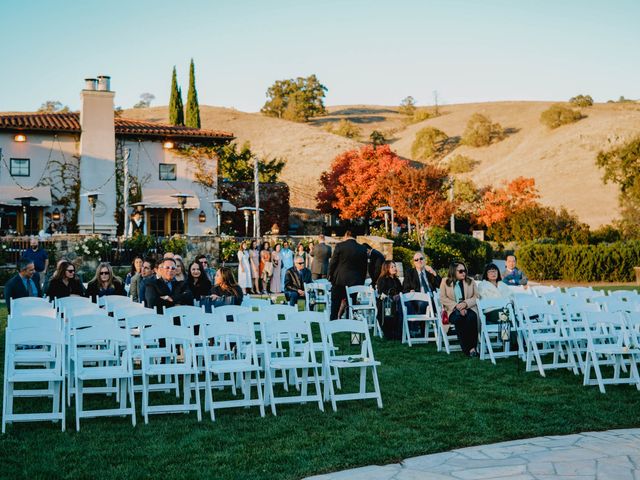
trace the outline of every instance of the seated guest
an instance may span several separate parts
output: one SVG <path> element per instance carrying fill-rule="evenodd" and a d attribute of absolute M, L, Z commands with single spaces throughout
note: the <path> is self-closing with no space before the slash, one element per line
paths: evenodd
<path fill-rule="evenodd" d="M 461 262 L 454 262 L 450 265 L 447 277 L 442 282 L 440 286 L 440 301 L 448 315 L 449 321 L 455 328 L 463 353 L 470 357 L 477 357 L 478 329 L 478 317 L 476 305 L 478 294 L 475 283 L 472 279 L 467 276 L 467 270 L 465 264 Z"/>
<path fill-rule="evenodd" d="M 56 298 L 62 298 L 72 296 L 85 296 L 85 290 L 83 285 L 76 273 L 75 266 L 71 263 L 67 261 L 63 261 L 58 264 L 55 272 L 50 280 L 47 292 L 47 296 L 52 300 Z"/>
<path fill-rule="evenodd" d="M 132 279 L 132 284 L 130 290 L 130 296 L 134 302 L 145 303 L 145 293 L 146 283 L 150 280 L 156 277 L 156 261 L 152 258 L 148 258 L 143 261 L 142 269 L 140 275 Z"/>
<path fill-rule="evenodd" d="M 401 310 L 398 305 L 399 299 L 399 295 L 402 291 L 402 285 L 398 277 L 396 264 L 392 261 L 384 261 L 381 268 L 376 287 L 378 295 L 378 311 L 379 321 L 385 338 L 397 340 L 401 339 L 402 327 L 401 316 Z"/>
<path fill-rule="evenodd" d="M 126 292 L 123 283 L 119 278 L 114 276 L 112 268 L 110 264 L 106 262 L 101 262 L 96 271 L 94 278 L 88 283 L 85 295 L 91 298 L 94 303 L 96 303 L 98 297 L 116 295 L 126 296 Z"/>
<path fill-rule="evenodd" d="M 175 280 L 176 272 L 176 261 L 172 258 L 164 258 L 158 267 L 159 277 L 152 278 L 145 283 L 145 303 L 147 307 L 156 309 L 159 314 L 163 313 L 165 308 L 177 305 L 193 305 L 193 296 L 186 283 Z"/>
<path fill-rule="evenodd" d="M 188 273 L 187 282 L 188 287 L 191 291 L 194 299 L 200 301 L 200 298 L 210 296 L 212 285 L 207 276 L 202 266 L 198 261 L 195 261 L 190 264 Z"/>
<path fill-rule="evenodd" d="M 296 306 L 300 298 L 305 299 L 304 283 L 312 283 L 312 278 L 310 270 L 305 267 L 305 258 L 297 254 L 294 261 L 294 266 L 290 268 L 286 271 L 284 288 L 285 298 L 289 301 L 289 305 Z"/>
<path fill-rule="evenodd" d="M 125 278 L 125 285 L 130 285 L 132 279 L 135 275 L 140 273 L 141 271 L 143 261 L 141 257 L 137 256 L 133 260 L 130 271 L 127 274 Z"/>
<path fill-rule="evenodd" d="M 482 277 L 482 281 L 478 285 L 478 293 L 480 299 L 486 299 L 509 298 L 511 294 L 510 290 L 504 282 L 502 282 L 501 276 L 498 267 L 493 263 L 488 263 L 485 267 Z"/>
<path fill-rule="evenodd" d="M 432 299 L 431 302 L 432 312 L 436 313 L 436 308 L 433 300 L 433 296 L 442 280 L 433 267 L 427 264 L 427 259 L 422 251 L 416 251 L 413 256 L 413 263 L 414 267 L 405 271 L 403 286 L 403 293 L 414 292 L 425 293 L 430 295 Z M 426 302 L 420 301 L 412 301 L 407 303 L 407 314 L 423 314 L 427 311 L 427 306 Z M 419 325 L 410 324 L 411 335 L 423 335 L 424 326 L 421 322 Z"/>
<path fill-rule="evenodd" d="M 226 267 L 220 267 L 216 273 L 214 281 L 215 283 L 212 289 L 210 297 L 212 305 L 215 307 L 227 305 L 242 305 L 243 293 L 242 288 L 238 285 L 230 268 Z"/>
<path fill-rule="evenodd" d="M 515 255 L 508 255 L 506 259 L 506 268 L 502 275 L 503 277 L 502 281 L 506 284 L 512 286 L 524 286 L 526 287 L 528 283 L 528 279 L 524 273 L 516 267 L 516 259 Z"/>
<path fill-rule="evenodd" d="M 9 315 L 11 312 L 11 300 L 26 297 L 42 297 L 39 282 L 34 281 L 35 268 L 34 261 L 30 259 L 22 257 L 17 264 L 18 273 L 9 279 L 5 285 L 4 294 L 7 304 L 7 308 Z"/>
<path fill-rule="evenodd" d="M 207 255 L 199 254 L 195 259 L 196 262 L 200 263 L 201 266 L 206 275 L 210 282 L 211 283 L 212 283 L 215 277 L 215 269 L 209 266 L 209 262 L 206 256 Z"/>

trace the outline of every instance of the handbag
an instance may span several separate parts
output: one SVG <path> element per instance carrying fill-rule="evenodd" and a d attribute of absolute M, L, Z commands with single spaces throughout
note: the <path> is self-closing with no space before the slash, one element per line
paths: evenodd
<path fill-rule="evenodd" d="M 443 325 L 448 325 L 449 323 L 449 316 L 446 310 L 443 309 L 441 313 L 441 320 Z"/>

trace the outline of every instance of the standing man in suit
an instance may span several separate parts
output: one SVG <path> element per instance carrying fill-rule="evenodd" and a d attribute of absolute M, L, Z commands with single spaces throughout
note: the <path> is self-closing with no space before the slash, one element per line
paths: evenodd
<path fill-rule="evenodd" d="M 172 258 L 165 258 L 158 267 L 159 277 L 152 278 L 145 283 L 145 303 L 147 307 L 157 309 L 158 313 L 162 314 L 165 308 L 177 305 L 193 305 L 193 297 L 191 291 L 187 286 L 185 281 L 175 281 L 176 269 L 176 261 Z"/>
<path fill-rule="evenodd" d="M 377 281 L 380 275 L 381 271 L 385 258 L 383 254 L 366 243 L 362 245 L 367 249 L 368 263 L 368 273 L 372 283 L 371 284 L 374 289 L 377 284 Z"/>
<path fill-rule="evenodd" d="M 331 295 L 331 319 L 337 319 L 342 302 L 346 300 L 346 286 L 364 285 L 367 269 L 367 252 L 366 247 L 357 243 L 351 232 L 347 230 L 344 241 L 336 246 L 330 261 L 329 268 L 329 279 L 332 284 Z"/>
<path fill-rule="evenodd" d="M 34 280 L 35 269 L 34 262 L 30 259 L 24 257 L 19 259 L 17 266 L 18 273 L 6 282 L 5 286 L 4 295 L 6 300 L 8 313 L 11 314 L 11 300 L 26 297 L 42 297 L 42 292 L 39 283 Z"/>
<path fill-rule="evenodd" d="M 325 243 L 325 236 L 321 233 L 318 237 L 318 242 L 315 246 L 312 252 L 313 262 L 312 261 L 311 271 L 313 281 L 320 279 L 327 279 L 329 268 L 329 263 L 332 253 L 332 248 Z"/>
<path fill-rule="evenodd" d="M 289 305 L 297 307 L 298 301 L 301 298 L 305 299 L 304 285 L 312 282 L 312 278 L 311 271 L 305 267 L 305 262 L 304 258 L 300 256 L 296 256 L 294 260 L 294 266 L 288 269 L 285 275 L 284 295 L 289 302 Z"/>

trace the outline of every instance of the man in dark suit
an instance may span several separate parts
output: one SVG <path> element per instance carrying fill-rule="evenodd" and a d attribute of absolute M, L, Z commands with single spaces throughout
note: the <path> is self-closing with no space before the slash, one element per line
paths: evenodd
<path fill-rule="evenodd" d="M 176 263 L 174 259 L 165 257 L 158 267 L 159 277 L 152 278 L 146 282 L 144 291 L 145 297 L 145 303 L 147 307 L 157 309 L 158 313 L 162 314 L 165 308 L 177 305 L 193 305 L 193 297 L 191 291 L 187 286 L 185 281 L 175 281 L 176 269 Z"/>
<path fill-rule="evenodd" d="M 34 281 L 35 267 L 33 260 L 24 257 L 19 259 L 17 266 L 18 273 L 5 283 L 4 295 L 6 300 L 8 313 L 11 314 L 11 300 L 26 297 L 42 297 L 42 292 L 40 288 L 39 282 Z"/>
<path fill-rule="evenodd" d="M 305 262 L 304 258 L 300 256 L 296 256 L 294 260 L 294 266 L 288 269 L 285 274 L 285 278 L 284 293 L 286 298 L 291 306 L 297 306 L 299 298 L 305 298 L 304 284 L 308 283 L 312 283 L 312 278 L 311 271 L 307 268 L 305 268 Z"/>
<path fill-rule="evenodd" d="M 325 236 L 321 234 L 318 237 L 318 242 L 315 246 L 312 252 L 313 261 L 311 267 L 312 278 L 314 281 L 320 279 L 326 279 L 328 275 L 329 263 L 332 253 L 332 248 L 325 243 Z"/>
<path fill-rule="evenodd" d="M 368 260 L 368 273 L 371 280 L 371 285 L 375 288 L 376 284 L 381 272 L 382 266 L 385 260 L 385 258 L 383 254 L 366 243 L 362 245 L 364 245 L 367 250 Z"/>
<path fill-rule="evenodd" d="M 436 291 L 440 286 L 442 279 L 432 267 L 426 263 L 426 259 L 424 253 L 420 251 L 416 251 L 413 256 L 413 260 L 414 268 L 409 269 L 405 272 L 403 284 L 403 292 L 417 292 L 426 293 L 431 296 L 432 312 L 436 312 L 435 304 L 433 299 Z M 407 310 L 409 314 L 421 314 L 426 312 L 427 307 L 426 302 L 419 301 L 407 302 Z M 420 331 L 423 328 L 421 324 Z"/>
<path fill-rule="evenodd" d="M 332 284 L 331 295 L 331 319 L 337 319 L 342 302 L 346 299 L 346 286 L 364 285 L 367 271 L 367 252 L 366 247 L 357 243 L 351 232 L 347 230 L 344 241 L 336 246 L 330 261 L 329 268 L 329 279 Z"/>

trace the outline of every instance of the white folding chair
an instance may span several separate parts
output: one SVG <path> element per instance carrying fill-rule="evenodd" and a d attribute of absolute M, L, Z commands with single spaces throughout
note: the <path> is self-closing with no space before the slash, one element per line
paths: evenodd
<path fill-rule="evenodd" d="M 637 290 L 616 290 L 609 292 L 609 296 L 625 302 L 633 302 L 640 303 L 640 296 Z"/>
<path fill-rule="evenodd" d="M 437 318 L 433 310 L 430 294 L 418 292 L 400 293 L 402 313 L 403 318 L 402 343 L 407 343 L 410 347 L 415 343 L 427 343 L 432 340 L 437 346 L 439 343 L 439 334 L 437 326 Z M 411 335 L 411 330 L 410 325 L 420 323 L 424 323 L 424 334 L 417 337 Z M 415 313 L 409 314 L 408 312 L 411 308 L 415 309 L 416 303 L 410 307 L 410 302 L 421 302 L 426 305 L 426 309 L 424 313 Z M 430 331 L 433 330 L 433 339 L 430 339 Z"/>
<path fill-rule="evenodd" d="M 241 306 L 251 309 L 260 309 L 271 305 L 271 299 L 257 298 L 251 297 L 248 295 L 244 295 L 242 301 Z"/>
<path fill-rule="evenodd" d="M 516 329 L 516 319 L 510 299 L 504 298 L 487 299 L 477 300 L 477 307 L 479 315 L 480 325 L 480 359 L 483 360 L 488 356 L 491 362 L 495 365 L 497 358 L 503 358 L 518 355 L 519 352 L 515 350 L 510 351 L 510 339 L 511 331 Z M 486 317 L 486 313 L 497 310 L 501 311 L 507 318 L 496 324 L 487 324 Z"/>
<path fill-rule="evenodd" d="M 71 353 L 73 357 L 75 366 L 74 375 L 75 383 L 76 429 L 80 431 L 80 419 L 107 416 L 131 415 L 132 426 L 136 424 L 135 402 L 133 386 L 133 369 L 131 355 L 132 350 L 129 332 L 119 328 L 112 319 L 110 324 L 106 323 L 82 329 L 77 329 L 71 339 Z M 85 410 L 83 399 L 85 393 L 95 393 L 94 388 L 88 389 L 84 387 L 84 382 L 97 380 L 114 381 L 119 391 L 119 408 L 89 410 Z M 106 351 L 111 359 L 101 362 L 95 362 L 95 352 Z M 127 407 L 127 396 L 130 401 Z M 115 351 L 115 355 L 110 354 Z"/>
<path fill-rule="evenodd" d="M 638 363 L 640 359 L 640 350 L 637 337 L 634 332 L 627 329 L 624 315 L 620 312 L 615 313 L 601 312 L 585 312 L 583 319 L 585 333 L 587 340 L 587 355 L 583 382 L 583 386 L 598 385 L 600 393 L 606 393 L 605 385 L 622 384 L 633 384 L 640 391 L 640 376 L 638 370 Z M 613 367 L 613 375 L 606 378 L 603 374 L 603 358 L 608 359 Z M 626 371 L 628 366 L 628 377 L 621 376 L 621 372 Z M 591 379 L 591 371 L 593 367 L 596 379 Z"/>
<path fill-rule="evenodd" d="M 264 360 L 265 380 L 265 404 L 270 404 L 272 413 L 276 415 L 276 404 L 294 403 L 317 402 L 320 410 L 324 411 L 320 386 L 318 370 L 321 366 L 316 360 L 313 338 L 309 322 L 303 321 L 286 319 L 278 321 L 267 321 L 262 323 L 262 339 L 265 350 Z M 296 377 L 300 379 L 300 395 L 276 396 L 274 376 L 278 370 L 284 373 L 292 370 L 296 371 Z M 308 394 L 309 373 L 311 373 L 315 390 L 315 394 Z M 300 341 L 305 344 L 301 352 L 293 346 Z M 301 375 L 297 374 L 297 370 L 301 370 Z"/>
<path fill-rule="evenodd" d="M 224 305 L 226 306 L 217 307 L 213 310 L 213 314 L 214 320 L 219 319 L 225 321 L 237 321 L 238 316 L 244 313 L 251 312 L 252 310 L 251 308 L 247 307 L 231 305 Z"/>
<path fill-rule="evenodd" d="M 43 308 L 53 309 L 52 305 L 47 299 L 39 297 L 24 297 L 20 298 L 16 298 L 10 299 L 11 315 L 19 315 L 28 314 L 29 311 L 33 309 L 45 309 Z"/>
<path fill-rule="evenodd" d="M 453 351 L 461 351 L 461 345 L 453 343 L 459 341 L 455 332 L 450 324 L 444 325 L 442 318 L 442 314 L 443 308 L 440 301 L 439 292 L 435 291 L 433 298 L 436 309 L 435 315 L 436 319 L 436 325 L 438 330 L 437 343 L 437 351 L 441 351 L 443 347 L 445 351 L 448 355 Z"/>
<path fill-rule="evenodd" d="M 61 421 L 61 430 L 65 431 L 64 384 L 64 333 L 59 329 L 35 328 L 21 328 L 17 329 L 7 329 L 5 340 L 5 352 L 3 390 L 2 433 L 6 433 L 6 423 L 37 421 L 41 420 L 50 421 Z M 14 397 L 36 396 L 52 397 L 53 405 L 49 412 L 14 413 Z M 49 388 L 45 390 L 38 390 L 39 394 L 34 396 L 34 390 L 25 389 L 16 390 L 16 385 L 25 384 L 36 384 L 42 382 L 49 383 Z M 48 350 L 51 354 L 46 362 L 42 362 L 41 350 Z M 25 346 L 30 348 L 37 347 L 32 359 L 28 358 L 30 350 L 23 350 Z"/>
<path fill-rule="evenodd" d="M 327 377 L 325 381 L 329 388 L 329 396 L 333 410 L 337 411 L 337 401 L 344 401 L 366 399 L 375 399 L 379 408 L 383 407 L 377 372 L 380 362 L 375 360 L 368 328 L 362 322 L 351 320 L 335 320 L 321 324 L 325 351 L 324 356 L 327 360 L 328 370 L 334 368 L 339 370 L 356 368 L 360 370 L 359 389 L 356 393 L 336 393 L 333 381 Z M 339 354 L 328 347 L 334 344 L 333 334 L 363 335 L 364 339 L 361 343 L 359 354 L 355 355 Z M 373 384 L 373 391 L 367 391 L 367 369 L 371 369 Z"/>
<path fill-rule="evenodd" d="M 536 286 L 531 286 L 530 288 L 533 294 L 538 297 L 541 297 L 546 294 L 558 291 L 560 291 L 558 287 L 553 286 L 541 285 L 534 285 Z"/>
<path fill-rule="evenodd" d="M 321 305 L 323 305 L 325 311 L 330 310 L 331 304 L 330 296 L 331 289 L 331 285 L 328 281 L 323 279 L 325 281 L 317 280 L 312 283 L 305 284 L 305 310 L 310 311 L 315 311 Z"/>
<path fill-rule="evenodd" d="M 559 307 L 554 305 L 547 305 L 543 307 L 538 306 L 529 313 L 528 307 L 524 307 L 522 322 L 523 337 L 526 343 L 526 371 L 533 371 L 532 363 L 535 359 L 537 369 L 541 376 L 545 377 L 545 370 L 563 368 L 568 368 L 578 375 L 578 367 L 573 354 L 572 343 L 569 336 L 569 330 L 564 327 L 563 316 Z M 544 364 L 544 359 L 552 354 L 552 361 Z"/>
<path fill-rule="evenodd" d="M 142 412 L 147 423 L 150 414 L 173 413 L 196 411 L 198 421 L 201 421 L 200 392 L 198 381 L 198 371 L 196 363 L 194 338 L 193 331 L 187 327 L 171 325 L 157 325 L 145 328 L 141 331 L 143 392 L 142 399 Z M 150 382 L 152 376 L 183 376 L 183 404 L 176 404 L 150 405 L 149 399 L 150 393 Z M 183 362 L 179 362 L 177 351 L 178 346 L 182 351 Z M 191 402 L 191 392 L 193 388 L 195 395 L 195 402 Z M 166 343 L 165 347 L 160 346 L 160 339 Z"/>
<path fill-rule="evenodd" d="M 136 303 L 131 298 L 127 296 L 115 295 L 107 295 L 99 298 L 104 298 L 104 306 L 105 310 L 109 313 L 113 313 L 116 308 L 126 306 L 130 306 Z"/>
<path fill-rule="evenodd" d="M 379 324 L 377 312 L 377 304 L 374 289 L 370 286 L 362 286 L 358 285 L 356 286 L 346 287 L 346 291 L 348 307 L 349 318 L 353 320 L 360 320 L 365 322 L 369 328 L 373 329 L 375 334 L 382 338 L 382 330 Z"/>
<path fill-rule="evenodd" d="M 606 295 L 603 290 L 594 290 L 593 287 L 571 287 L 566 289 L 566 293 L 574 297 L 582 298 L 584 299 L 588 299 L 592 297 L 602 296 Z"/>
<path fill-rule="evenodd" d="M 106 315 L 106 311 L 91 302 L 88 302 L 83 304 L 73 304 L 65 306 L 62 310 L 60 315 L 64 320 L 62 321 L 68 322 L 68 320 L 75 316 L 84 315 L 102 314 Z"/>
<path fill-rule="evenodd" d="M 206 392 L 205 399 L 206 408 L 210 411 L 211 420 L 215 421 L 215 408 L 247 407 L 258 406 L 262 417 L 265 415 L 262 383 L 256 349 L 256 340 L 253 325 L 247 322 L 236 322 L 216 321 L 204 327 L 204 351 Z M 213 375 L 217 376 L 220 381 L 215 386 L 221 385 L 226 374 L 237 377 L 243 388 L 243 399 L 214 400 L 214 390 Z M 237 346 L 242 344 L 242 348 L 236 348 L 234 355 L 221 355 L 216 345 L 224 345 L 234 342 Z M 251 388 L 255 385 L 257 398 L 251 399 Z"/>
<path fill-rule="evenodd" d="M 67 297 L 55 298 L 53 302 L 54 306 L 59 313 L 63 313 L 65 308 L 73 306 L 93 305 L 90 299 L 86 297 L 76 296 L 69 296 Z"/>

